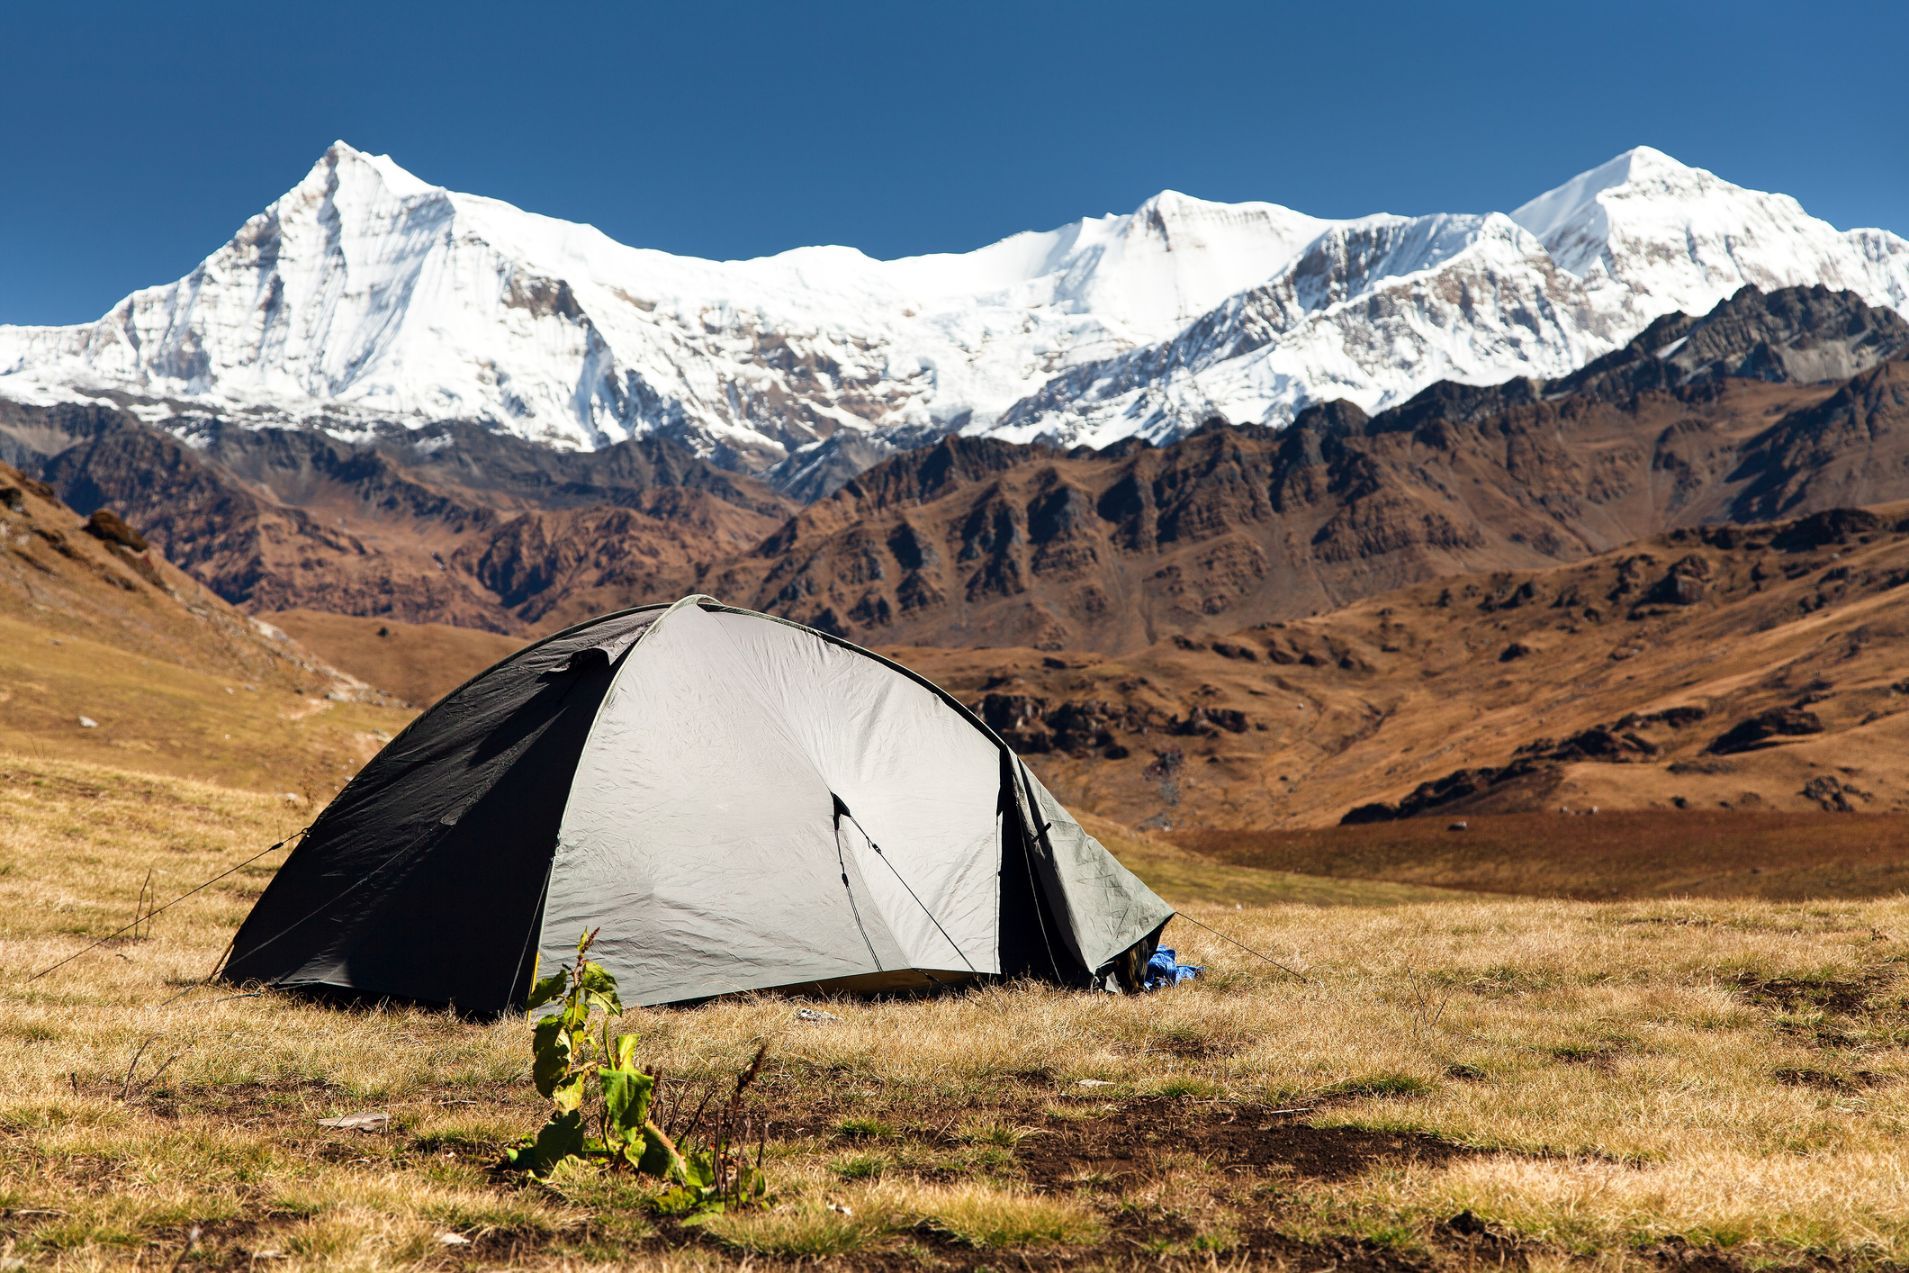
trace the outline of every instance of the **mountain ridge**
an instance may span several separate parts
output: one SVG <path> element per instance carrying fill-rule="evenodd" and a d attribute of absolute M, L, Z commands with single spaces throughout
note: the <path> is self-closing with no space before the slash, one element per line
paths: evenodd
<path fill-rule="evenodd" d="M 1257 622 L 1294 619 L 1441 574 L 1539 567 L 1574 560 L 1678 527 L 1789 516 L 1830 506 L 1909 498 L 1909 321 L 1820 286 L 1766 295 L 1747 289 L 1705 315 L 1667 317 L 1625 347 L 1558 381 L 1515 380 L 1488 387 L 1443 382 L 1374 417 L 1345 402 L 1310 407 L 1283 431 L 1214 422 L 1162 448 L 1133 441 L 1103 450 L 1009 447 L 996 438 L 953 438 L 886 460 L 800 512 L 761 545 L 705 580 L 702 590 L 865 640 L 910 644 L 998 643 L 1112 652 Z M 1849 372 L 1848 379 L 1798 384 L 1794 370 Z"/>
<path fill-rule="evenodd" d="M 318 429 L 351 439 L 460 419 L 560 449 L 592 449 L 658 434 L 730 469 L 779 469 L 814 494 L 867 459 L 953 431 L 1103 447 L 1131 435 L 1166 442 L 1213 416 L 1279 426 L 1313 403 L 1342 398 L 1379 411 L 1444 378 L 1487 384 L 1517 375 L 1558 376 L 1622 344 L 1666 311 L 1700 312 L 1739 289 L 1825 282 L 1880 305 L 1909 308 L 1909 242 L 1881 231 L 1836 231 L 1785 196 L 1748 191 L 1645 147 L 1630 151 L 1509 212 L 1325 220 L 1270 203 L 1218 204 L 1164 190 L 1131 211 L 1018 234 L 975 250 L 878 261 L 850 248 L 814 246 L 745 261 L 705 261 L 619 244 L 596 230 L 428 184 L 395 163 L 337 142 L 297 184 L 179 282 L 135 291 L 98 322 L 63 328 L 0 328 L 0 395 L 38 404 L 106 397 L 181 435 L 209 421 Z M 819 470 L 795 457 L 839 436 L 868 443 L 830 448 Z"/>
<path fill-rule="evenodd" d="M 305 429 L 199 422 L 182 437 L 106 404 L 30 407 L 0 402 L 0 452 L 56 484 L 78 508 L 112 507 L 227 599 L 258 611 L 315 610 L 528 634 L 635 601 L 699 590 L 867 641 L 1036 645 L 1109 650 L 1306 615 L 1440 574 L 1545 567 L 1672 529 L 1909 498 L 1909 321 L 1821 285 L 1768 294 L 1747 288 L 1703 315 L 1662 317 L 1630 344 L 1556 380 L 1515 379 L 1487 387 L 1444 381 L 1375 416 L 1345 401 L 1309 405 L 1286 430 L 1214 421 L 1160 447 L 1135 436 L 1096 451 L 953 433 L 884 457 L 806 506 L 655 434 L 587 452 L 557 450 L 463 421 L 356 439 Z"/>

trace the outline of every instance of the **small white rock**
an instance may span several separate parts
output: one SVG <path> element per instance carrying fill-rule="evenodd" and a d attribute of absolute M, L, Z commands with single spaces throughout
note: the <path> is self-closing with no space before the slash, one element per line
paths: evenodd
<path fill-rule="evenodd" d="M 442 1246 L 451 1247 L 468 1245 L 472 1242 L 469 1237 L 453 1232 L 446 1232 L 439 1235 L 438 1240 Z"/>
<path fill-rule="evenodd" d="M 342 1117 L 317 1119 L 317 1126 L 346 1130 L 369 1132 L 381 1131 L 389 1126 L 390 1118 L 387 1111 L 361 1111 Z"/>
<path fill-rule="evenodd" d="M 94 729 L 98 728 L 98 721 L 86 716 L 82 715 L 78 717 L 78 724 L 83 729 Z"/>

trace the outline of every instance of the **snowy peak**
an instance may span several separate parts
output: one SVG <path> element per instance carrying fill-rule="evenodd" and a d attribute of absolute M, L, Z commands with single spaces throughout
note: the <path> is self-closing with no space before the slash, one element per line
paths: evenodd
<path fill-rule="evenodd" d="M 1718 181 L 1713 174 L 1683 164 L 1653 147 L 1641 146 L 1626 151 L 1527 202 L 1512 213 L 1513 218 L 1543 240 L 1558 229 L 1599 211 L 1603 193 L 1641 187 L 1664 189 Z"/>
<path fill-rule="evenodd" d="M 1228 297 L 1271 276 L 1329 224 L 1273 203 L 1209 203 L 1168 189 L 1146 200 L 1131 214 L 1116 218 L 1105 243 L 1081 243 L 1064 263 L 1057 295 L 1075 309 L 1111 319 L 1141 338 L 1162 336 L 1224 301 Z"/>
<path fill-rule="evenodd" d="M 1149 198 L 1124 219 L 1128 238 L 1154 238 L 1168 251 L 1181 247 L 1199 252 L 1232 239 L 1255 240 L 1267 236 L 1288 240 L 1317 233 L 1324 221 L 1274 203 L 1256 202 L 1232 204 L 1203 200 L 1168 188 Z"/>
<path fill-rule="evenodd" d="M 1649 219 L 1665 227 L 1695 212 L 1702 205 L 1709 205 L 1713 217 L 1719 206 L 1739 196 L 1766 198 L 1727 183 L 1708 171 L 1687 166 L 1654 148 L 1640 145 L 1527 202 L 1510 215 L 1542 241 L 1560 266 L 1581 277 L 1603 257 L 1615 225 Z"/>
<path fill-rule="evenodd" d="M 1670 311 L 1698 313 L 1747 284 L 1766 290 L 1812 282 L 1853 291 L 1874 303 L 1902 307 L 1908 299 L 1901 238 L 1877 232 L 1846 233 L 1808 214 L 1794 198 L 1745 188 L 1641 146 L 1585 173 L 1520 207 L 1512 216 L 1543 241 L 1556 264 L 1582 279 L 1599 304 L 1636 322 Z"/>
<path fill-rule="evenodd" d="M 1133 210 L 1018 234 L 974 250 L 878 261 L 850 247 L 805 247 L 754 260 L 710 261 L 622 245 L 597 230 L 429 184 L 392 160 L 336 141 L 301 180 L 181 281 L 135 292 L 99 322 L 66 328 L 0 328 L 0 396 L 51 402 L 107 394 L 184 433 L 206 416 L 358 433 L 458 419 L 559 448 L 596 448 L 648 434 L 670 437 L 726 464 L 764 469 L 795 453 L 857 458 L 951 432 L 1101 445 L 1129 436 L 1171 439 L 1214 416 L 1281 425 L 1312 402 L 1342 399 L 1376 412 L 1443 378 L 1477 383 L 1561 374 L 1615 349 L 1668 312 L 1703 313 L 1741 288 L 1819 284 L 1909 312 L 1909 243 L 1883 231 L 1840 232 L 1784 196 L 1745 189 L 1646 146 L 1627 151 L 1511 211 L 1323 220 L 1274 203 L 1219 203 L 1164 189 Z"/>
<path fill-rule="evenodd" d="M 400 166 L 389 155 L 375 155 L 359 150 L 343 140 L 335 140 L 326 150 L 295 191 L 375 182 L 394 198 L 407 198 L 446 193 L 440 188 L 426 183 Z"/>

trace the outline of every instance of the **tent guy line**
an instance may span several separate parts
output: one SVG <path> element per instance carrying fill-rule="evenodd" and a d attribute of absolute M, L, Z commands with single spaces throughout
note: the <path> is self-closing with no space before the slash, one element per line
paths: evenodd
<path fill-rule="evenodd" d="M 170 908 L 291 843 L 311 829 L 309 824 L 280 841 L 204 881 L 169 901 L 142 914 L 132 922 L 98 939 L 79 950 L 29 976 L 22 984 L 30 984 L 137 927 Z"/>
<path fill-rule="evenodd" d="M 1182 910 L 1176 910 L 1176 916 L 1247 952 L 1304 983 L 1310 983 L 1310 978 L 1297 970 L 1250 946 L 1216 929 Z"/>

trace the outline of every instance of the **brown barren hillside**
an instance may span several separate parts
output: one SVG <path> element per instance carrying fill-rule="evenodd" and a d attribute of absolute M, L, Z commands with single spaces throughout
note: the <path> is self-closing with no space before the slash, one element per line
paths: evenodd
<path fill-rule="evenodd" d="M 942 645 L 1021 644 L 1047 649 L 1134 650 L 1174 634 L 1219 634 L 1251 623 L 1305 616 L 1429 577 L 1572 561 L 1674 528 L 1759 520 L 1847 504 L 1909 498 L 1909 323 L 1847 295 L 1816 287 L 1766 295 L 1747 289 L 1700 320 L 1678 315 L 1657 322 L 1629 346 L 1562 380 L 1481 387 L 1441 384 L 1370 420 L 1345 403 L 1307 410 L 1285 431 L 1216 423 L 1164 448 L 1136 444 L 1067 453 L 957 437 L 886 461 L 800 513 L 750 554 L 711 575 L 703 590 L 867 641 Z"/>
<path fill-rule="evenodd" d="M 297 795 L 301 802 L 329 793 L 374 752 L 407 715 L 365 684 L 336 670 L 223 601 L 167 562 L 137 531 L 108 511 L 83 519 L 34 479 L 0 463 L 0 749 L 34 757 L 61 757 L 195 776 Z"/>
<path fill-rule="evenodd" d="M 908 647 L 897 654 L 956 691 L 1081 805 L 1133 823 L 1185 827 L 1303 827 L 1353 820 L 1590 808 L 1878 812 L 1909 807 L 1909 533 L 1900 508 L 1826 513 L 1786 523 L 1683 531 L 1567 566 L 1456 577 L 1383 594 L 1316 618 L 1260 625 L 1218 638 L 1177 638 L 1129 655 Z"/>
<path fill-rule="evenodd" d="M 554 452 L 470 426 L 443 426 L 364 441 L 340 441 L 321 432 L 205 424 L 189 443 L 105 405 L 35 407 L 0 402 L 0 443 L 32 457 L 41 475 L 78 509 L 111 506 L 144 530 L 168 555 L 227 600 L 259 612 L 298 609 L 457 625 L 520 634 L 551 628 L 653 593 L 679 593 L 712 564 L 756 545 L 794 506 L 751 477 L 722 472 L 663 438 L 647 438 L 592 453 Z"/>

